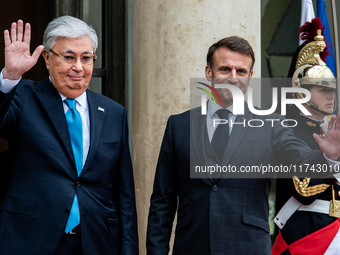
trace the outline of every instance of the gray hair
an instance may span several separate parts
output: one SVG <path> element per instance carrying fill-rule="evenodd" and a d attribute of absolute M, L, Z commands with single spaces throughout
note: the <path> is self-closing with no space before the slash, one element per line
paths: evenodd
<path fill-rule="evenodd" d="M 67 15 L 63 16 L 57 18 L 50 22 L 45 30 L 43 38 L 43 44 L 45 49 L 48 50 L 52 49 L 56 42 L 59 37 L 74 38 L 78 38 L 83 37 L 89 35 L 92 41 L 94 51 L 95 53 L 98 46 L 98 38 L 96 32 L 92 27 L 88 25 L 83 21 L 79 19 Z"/>

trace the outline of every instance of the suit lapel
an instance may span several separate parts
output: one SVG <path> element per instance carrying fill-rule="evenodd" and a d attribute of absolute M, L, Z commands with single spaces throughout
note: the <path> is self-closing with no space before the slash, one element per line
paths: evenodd
<path fill-rule="evenodd" d="M 87 97 L 89 110 L 90 124 L 90 146 L 89 150 L 85 164 L 81 173 L 81 175 L 86 171 L 91 164 L 99 145 L 101 133 L 102 131 L 103 125 L 106 115 L 106 111 L 109 110 L 99 103 L 101 102 L 97 97 L 97 95 L 92 92 L 88 90 L 87 91 Z"/>
<path fill-rule="evenodd" d="M 234 124 L 229 139 L 221 161 L 221 165 L 228 165 L 230 161 L 244 137 L 249 127 L 247 124 L 248 122 L 252 117 L 252 113 L 250 112 L 248 107 L 246 103 L 245 104 L 245 114 L 243 115 L 238 115 L 236 118 L 235 123 L 245 123 L 243 127 L 243 124 Z M 221 173 L 218 175 L 218 179 L 220 177 Z"/>
<path fill-rule="evenodd" d="M 37 96 L 42 105 L 46 112 L 70 157 L 70 158 L 75 166 L 75 163 L 71 143 L 69 136 L 68 129 L 61 98 L 59 94 L 47 77 L 46 79 L 41 82 L 38 82 Z M 89 109 L 90 123 L 90 146 L 86 161 L 81 174 L 88 168 L 90 164 L 93 159 L 99 144 L 101 132 L 106 114 L 105 107 L 100 105 L 100 101 L 95 94 L 88 90 L 87 91 L 87 97 Z"/>
<path fill-rule="evenodd" d="M 189 152 L 195 154 L 195 159 L 200 162 L 190 162 L 190 164 L 195 163 L 193 164 L 198 164 L 203 166 L 207 166 L 208 164 L 207 156 L 206 154 L 204 142 L 204 136 L 207 135 L 206 132 L 206 116 L 202 115 L 200 111 L 201 111 L 201 108 L 196 108 L 191 111 L 190 112 L 190 142 L 192 146 L 193 151 Z M 202 178 L 204 179 L 208 179 L 211 183 L 212 181 L 211 176 L 207 173 L 207 178 Z M 192 154 L 190 157 L 193 158 Z"/>
<path fill-rule="evenodd" d="M 70 158 L 75 165 L 73 153 L 70 140 L 66 121 L 61 97 L 48 78 L 47 78 L 42 81 L 37 83 L 38 88 L 37 91 L 37 96 L 52 123 L 64 146 L 68 153 Z"/>

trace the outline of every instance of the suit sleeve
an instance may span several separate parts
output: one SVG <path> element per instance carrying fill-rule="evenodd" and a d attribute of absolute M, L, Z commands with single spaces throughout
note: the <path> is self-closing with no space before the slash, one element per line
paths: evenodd
<path fill-rule="evenodd" d="M 4 93 L 0 91 L 0 136 L 6 138 L 7 138 L 8 134 L 7 130 L 11 130 L 11 126 L 15 121 L 15 117 L 19 115 L 20 113 L 20 102 L 18 99 L 18 94 L 16 100 L 14 100 L 14 96 L 16 91 L 16 87 L 8 93 Z M 13 100 L 15 101 L 14 107 L 10 107 Z"/>
<path fill-rule="evenodd" d="M 151 197 L 151 203 L 149 212 L 147 234 L 147 255 L 167 255 L 169 251 L 169 243 L 174 219 L 177 207 L 176 170 L 176 154 L 174 146 L 172 125 L 173 119 L 170 115 L 163 139 L 157 165 L 152 196 Z"/>
<path fill-rule="evenodd" d="M 317 171 L 313 171 L 311 167 L 319 165 L 327 164 L 326 159 L 325 159 L 321 150 L 312 150 L 306 143 L 299 139 L 295 137 L 293 131 L 280 125 L 279 123 L 275 123 L 275 125 L 272 129 L 272 147 L 277 159 L 280 159 L 281 164 L 296 166 L 295 171 L 289 172 L 290 177 L 293 175 L 297 175 L 300 177 L 315 177 L 319 178 L 322 177 L 326 178 L 331 175 L 328 173 L 324 173 Z M 276 117 L 276 119 L 282 119 L 282 117 Z"/>
<path fill-rule="evenodd" d="M 132 165 L 129 148 L 128 139 L 128 132 L 126 111 L 124 108 L 123 125 L 123 134 L 122 151 L 122 155 L 120 165 L 120 176 L 116 183 L 119 186 L 118 191 L 119 216 L 121 224 L 120 225 L 121 240 L 120 243 L 120 255 L 139 255 L 138 246 L 138 242 L 137 219 L 135 197 L 134 183 Z"/>
<path fill-rule="evenodd" d="M 273 129 L 274 144 L 273 147 L 277 154 L 281 159 L 281 163 L 288 166 L 288 167 L 294 165 L 296 171 L 292 171 L 288 179 L 280 180 L 280 188 L 288 197 L 293 196 L 302 204 L 308 205 L 320 198 L 333 182 L 330 173 L 324 172 L 320 170 L 320 167 L 329 165 L 328 164 L 321 150 L 312 150 L 303 140 L 296 138 L 295 133 L 290 129 L 284 129 L 281 127 L 277 127 Z M 314 139 L 311 135 L 309 139 Z"/>

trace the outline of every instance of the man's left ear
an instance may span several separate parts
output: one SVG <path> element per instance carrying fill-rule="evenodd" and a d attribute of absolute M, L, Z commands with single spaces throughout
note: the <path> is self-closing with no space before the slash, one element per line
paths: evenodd
<path fill-rule="evenodd" d="M 49 54 L 45 49 L 42 53 L 42 55 L 45 61 L 46 67 L 49 71 L 49 59 L 50 55 Z"/>

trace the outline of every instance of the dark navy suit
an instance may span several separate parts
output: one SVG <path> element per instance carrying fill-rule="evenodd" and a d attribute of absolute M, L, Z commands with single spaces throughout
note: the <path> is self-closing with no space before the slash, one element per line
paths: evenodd
<path fill-rule="evenodd" d="M 12 178 L 6 195 L 0 206 L 0 255 L 6 255 L 25 254 L 29 255 L 46 254 L 55 254 L 64 234 L 64 230 L 75 193 L 78 197 L 81 216 L 81 232 L 83 252 L 89 255 L 100 254 L 107 255 L 115 254 L 138 255 L 137 224 L 133 176 L 130 155 L 128 145 L 128 136 L 126 116 L 126 110 L 115 102 L 103 96 L 87 90 L 90 122 L 90 146 L 87 158 L 79 178 L 77 174 L 61 98 L 47 77 L 43 82 L 22 80 L 10 94 L 0 93 L 0 135 L 8 140 L 13 156 Z"/>
<path fill-rule="evenodd" d="M 157 166 L 148 222 L 147 241 L 147 249 L 148 255 L 167 255 L 169 251 L 169 244 L 174 218 L 177 210 L 177 221 L 173 251 L 173 255 L 210 255 L 271 254 L 271 245 L 268 220 L 269 209 L 268 198 L 271 183 L 271 179 L 251 178 L 247 174 L 243 174 L 243 178 L 228 178 L 228 176 L 214 176 L 217 178 L 190 178 L 190 168 L 194 167 L 193 162 L 207 166 L 214 162 L 208 157 L 211 152 L 211 148 L 206 129 L 206 117 L 201 115 L 201 109 L 197 108 L 180 114 L 171 116 L 168 121 L 161 148 Z M 325 162 L 321 151 L 312 152 L 308 146 L 301 141 L 295 138 L 292 131 L 281 126 L 277 120 L 274 127 L 267 124 L 260 128 L 252 128 L 247 125 L 245 127 L 238 125 L 233 128 L 220 165 L 228 165 L 235 166 L 238 170 L 243 166 L 276 164 L 280 159 L 299 164 L 306 162 Z M 257 116 L 251 113 L 246 105 L 244 115 L 237 116 L 236 121 L 256 119 L 284 119 L 276 113 L 268 116 Z"/>

